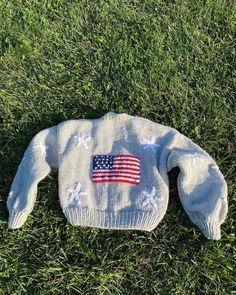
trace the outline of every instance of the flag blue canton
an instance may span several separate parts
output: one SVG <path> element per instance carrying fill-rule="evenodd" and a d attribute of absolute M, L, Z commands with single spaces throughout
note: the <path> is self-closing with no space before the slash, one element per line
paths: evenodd
<path fill-rule="evenodd" d="M 93 170 L 111 170 L 113 167 L 114 160 L 114 156 L 108 155 L 96 155 L 93 160 Z"/>

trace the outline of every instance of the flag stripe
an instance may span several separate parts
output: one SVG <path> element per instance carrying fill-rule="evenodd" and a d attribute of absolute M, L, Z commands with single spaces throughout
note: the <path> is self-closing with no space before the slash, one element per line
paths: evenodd
<path fill-rule="evenodd" d="M 139 160 L 133 159 L 119 158 L 115 157 L 114 160 L 114 161 L 127 162 L 138 163 L 139 165 L 140 161 Z"/>
<path fill-rule="evenodd" d="M 99 176 L 95 176 L 92 178 L 97 179 L 104 179 L 111 178 L 115 179 L 115 178 L 119 179 L 117 178 L 128 179 L 134 179 L 138 181 L 140 178 L 141 177 L 136 177 L 128 176 L 128 177 L 120 175 L 115 175 L 109 174 L 111 175 L 106 176 L 108 175 Z"/>
<path fill-rule="evenodd" d="M 125 164 L 130 165 L 128 164 L 133 165 L 140 166 L 140 163 L 136 161 L 128 161 L 114 160 L 114 163 L 117 164 Z"/>
<path fill-rule="evenodd" d="M 129 176 L 129 175 L 134 177 L 135 175 L 136 177 L 140 176 L 140 173 L 131 173 L 119 172 L 113 171 L 112 174 L 113 174 L 116 175 L 120 175 Z M 108 172 L 101 172 L 103 173 L 97 172 L 95 173 L 94 171 L 93 176 L 98 176 L 107 175 L 111 174 L 110 172 L 106 173 Z"/>
<path fill-rule="evenodd" d="M 114 157 L 117 158 L 132 158 L 136 159 L 140 161 L 140 159 L 138 157 L 129 155 L 118 155 Z"/>
<path fill-rule="evenodd" d="M 131 171 L 136 172 L 140 171 L 140 169 L 128 168 L 125 167 L 123 170 L 121 166 L 120 168 L 116 168 L 112 170 L 114 171 L 121 171 L 119 170 L 125 171 L 126 169 L 127 172 Z M 107 169 L 105 169 L 101 170 L 97 169 L 99 170 L 94 170 L 94 172 L 103 171 L 109 171 L 107 172 L 112 171 Z"/>
<path fill-rule="evenodd" d="M 114 157 L 114 161 L 127 161 L 140 163 L 140 161 L 137 157 L 137 159 L 131 158 L 126 158 Z"/>
<path fill-rule="evenodd" d="M 112 179 L 106 179 L 104 180 L 94 180 L 92 181 L 96 183 L 107 182 L 123 182 L 131 184 L 133 184 L 137 185 L 139 183 L 137 182 L 127 180 L 119 179 L 114 180 Z"/>
<path fill-rule="evenodd" d="M 131 168 L 124 167 L 124 168 L 124 170 L 136 172 L 141 171 L 139 169 Z M 113 169 L 116 170 L 123 170 L 123 169 L 117 168 Z"/>
<path fill-rule="evenodd" d="M 114 164 L 113 167 L 116 168 L 131 168 L 137 170 L 139 170 L 139 166 L 131 165 L 119 164 L 121 165 Z"/>

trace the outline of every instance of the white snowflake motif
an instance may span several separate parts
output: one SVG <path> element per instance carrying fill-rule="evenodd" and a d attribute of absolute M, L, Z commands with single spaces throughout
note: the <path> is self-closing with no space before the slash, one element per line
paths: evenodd
<path fill-rule="evenodd" d="M 41 140 L 39 143 L 40 144 L 35 145 L 35 147 L 40 149 L 42 156 L 45 156 L 46 155 L 46 151 L 49 147 L 50 146 L 46 144 L 45 146 L 42 142 Z M 22 158 L 25 159 L 25 158 L 26 157 Z"/>
<path fill-rule="evenodd" d="M 203 160 L 200 154 L 196 152 L 192 153 L 191 153 L 184 155 L 187 157 L 191 157 L 192 159 L 192 165 L 194 166 L 195 165 L 197 161 L 203 161 Z"/>
<path fill-rule="evenodd" d="M 157 195 L 156 194 L 156 190 L 154 186 L 153 187 L 151 193 L 145 192 L 147 191 L 142 191 L 142 193 L 145 197 L 144 201 L 142 202 L 142 206 L 145 206 L 150 203 L 156 208 L 157 206 L 156 202 L 162 200 L 163 198 Z"/>
<path fill-rule="evenodd" d="M 72 188 L 67 188 L 66 190 L 70 195 L 69 203 L 73 205 L 78 204 L 80 204 L 81 200 L 80 199 L 81 196 L 84 196 L 88 194 L 82 189 L 81 190 L 81 185 L 78 181 L 74 189 Z"/>
<path fill-rule="evenodd" d="M 81 133 L 77 135 L 74 135 L 73 137 L 75 141 L 76 146 L 79 147 L 82 145 L 87 149 L 88 149 L 88 147 L 87 142 L 92 139 L 91 138 L 90 136 L 86 136 L 86 134 L 85 133 Z"/>
<path fill-rule="evenodd" d="M 155 153 L 160 146 L 160 144 L 155 143 L 155 138 L 153 135 L 152 138 L 148 140 L 149 139 L 144 138 L 144 141 L 147 143 L 143 144 L 143 146 L 144 150 L 149 149 L 150 149 Z"/>

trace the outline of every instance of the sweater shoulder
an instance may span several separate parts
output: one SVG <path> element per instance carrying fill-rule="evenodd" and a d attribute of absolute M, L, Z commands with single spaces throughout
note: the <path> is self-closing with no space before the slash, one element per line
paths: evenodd
<path fill-rule="evenodd" d="M 165 133 L 171 133 L 174 135 L 179 135 L 180 133 L 177 129 L 168 125 L 159 123 L 154 121 L 150 119 L 139 116 L 133 116 L 134 121 L 134 125 L 137 122 L 142 124 L 143 127 L 149 128 L 153 129 L 154 133 L 155 131 L 159 132 L 161 131 Z"/>
<path fill-rule="evenodd" d="M 171 136 L 178 137 L 181 133 L 176 129 L 168 125 L 162 124 L 161 124 L 150 119 L 139 116 L 126 115 L 125 120 L 119 120 L 119 124 L 129 125 L 131 124 L 136 130 L 140 130 L 141 133 L 150 132 L 154 133 L 153 134 L 153 135 L 158 134 L 167 134 Z M 61 122 L 57 125 L 58 129 L 62 129 L 68 131 L 66 132 L 72 131 L 76 129 L 80 126 L 80 127 L 85 126 L 93 128 L 94 127 L 100 125 L 104 122 L 103 117 L 98 117 L 100 118 L 91 118 L 69 119 Z M 108 120 L 112 121 L 113 119 L 112 118 Z"/>

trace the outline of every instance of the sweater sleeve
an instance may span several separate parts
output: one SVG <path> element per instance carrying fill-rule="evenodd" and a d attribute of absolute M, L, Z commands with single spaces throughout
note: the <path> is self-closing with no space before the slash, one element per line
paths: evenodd
<path fill-rule="evenodd" d="M 41 131 L 35 135 L 29 144 L 19 165 L 15 176 L 13 180 L 7 200 L 7 206 L 9 214 L 8 224 L 8 228 L 20 228 L 25 222 L 32 210 L 36 200 L 38 183 L 44 178 L 53 170 L 57 170 L 58 166 L 57 147 L 57 125 Z"/>
<path fill-rule="evenodd" d="M 210 155 L 200 147 L 184 135 L 179 133 L 179 136 L 174 146 L 170 151 L 167 161 L 167 168 L 168 172 L 173 168 L 177 166 L 179 167 L 180 171 L 177 178 L 177 186 L 181 203 L 182 203 L 184 209 L 192 222 L 198 226 L 206 238 L 213 240 L 219 240 L 221 237 L 220 225 L 224 222 L 228 211 L 227 193 L 227 184 L 216 163 Z"/>

